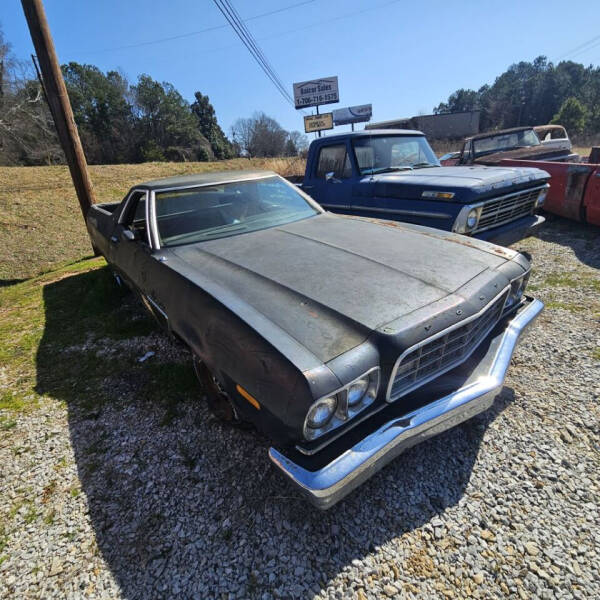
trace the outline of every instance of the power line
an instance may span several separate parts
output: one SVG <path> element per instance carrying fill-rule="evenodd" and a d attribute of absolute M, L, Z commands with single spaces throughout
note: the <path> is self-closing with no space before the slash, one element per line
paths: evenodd
<path fill-rule="evenodd" d="M 598 43 L 593 43 L 600 39 L 600 35 L 597 35 L 583 43 L 573 48 L 557 58 L 557 61 L 562 59 L 572 54 L 577 55 L 590 49 L 598 45 Z M 591 44 L 594 44 L 589 48 L 586 47 Z"/>
<path fill-rule="evenodd" d="M 205 33 L 227 28 L 227 25 L 219 25 L 199 30 L 176 35 L 137 43 L 98 50 L 75 52 L 75 54 L 94 54 L 135 48 L 188 38 Z M 316 0 L 302 0 L 304 1 L 255 15 L 244 20 L 251 21 L 289 10 L 314 2 Z"/>
<path fill-rule="evenodd" d="M 248 30 L 241 22 L 237 13 L 228 0 L 213 0 L 214 2 L 252 56 L 285 100 L 293 105 L 294 103 L 292 97 L 287 91 L 280 78 L 268 61 L 265 56 Z"/>

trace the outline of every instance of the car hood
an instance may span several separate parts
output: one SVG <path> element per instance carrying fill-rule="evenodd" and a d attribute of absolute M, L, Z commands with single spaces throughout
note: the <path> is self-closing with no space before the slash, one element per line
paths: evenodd
<path fill-rule="evenodd" d="M 381 197 L 391 197 L 421 199 L 423 191 L 447 191 L 456 193 L 453 201 L 469 203 L 482 197 L 507 192 L 541 183 L 548 179 L 549 175 L 540 169 L 519 167 L 488 167 L 477 165 L 472 166 L 432 167 L 379 175 L 374 176 L 371 180 L 375 187 L 375 195 Z"/>
<path fill-rule="evenodd" d="M 498 276 L 497 268 L 516 256 L 515 252 L 463 236 L 407 224 L 386 227 L 379 223 L 327 214 L 322 214 L 301 221 L 260 231 L 174 248 L 170 252 L 175 255 L 168 263 L 213 295 L 226 305 L 250 307 L 304 346 L 322 361 L 326 362 L 363 342 L 373 330 L 456 293 L 468 282 L 488 271 L 488 280 Z"/>
<path fill-rule="evenodd" d="M 505 159 L 529 159 L 540 160 L 569 155 L 569 150 L 564 147 L 549 146 L 542 144 L 541 145 L 496 152 L 476 158 L 474 162 L 481 165 L 494 165 Z"/>

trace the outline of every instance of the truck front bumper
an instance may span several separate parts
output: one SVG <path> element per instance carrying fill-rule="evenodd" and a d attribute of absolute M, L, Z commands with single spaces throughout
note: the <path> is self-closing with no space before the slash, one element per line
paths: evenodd
<path fill-rule="evenodd" d="M 303 493 L 319 509 L 328 509 L 405 450 L 416 444 L 453 427 L 487 409 L 492 405 L 495 397 L 501 389 L 512 355 L 520 337 L 545 307 L 539 300 L 528 299 L 509 321 L 504 321 L 501 331 L 494 331 L 490 341 L 478 356 L 474 367 L 468 366 L 470 372 L 459 388 L 436 399 L 434 384 L 432 401 L 415 410 L 389 420 L 321 468 L 310 470 L 271 446 L 269 452 L 270 459 L 299 492 Z M 457 377 L 450 372 L 438 379 Z M 436 380 L 438 389 L 445 389 L 442 385 Z"/>
<path fill-rule="evenodd" d="M 529 236 L 534 235 L 537 229 L 545 222 L 545 218 L 539 215 L 531 215 L 492 229 L 477 233 L 473 237 L 480 239 L 502 246 L 508 246 Z"/>

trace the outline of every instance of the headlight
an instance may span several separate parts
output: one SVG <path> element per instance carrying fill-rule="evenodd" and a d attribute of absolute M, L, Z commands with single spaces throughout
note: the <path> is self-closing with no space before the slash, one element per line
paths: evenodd
<path fill-rule="evenodd" d="M 472 231 L 477 227 L 482 210 L 482 205 L 475 206 L 471 205 L 465 205 L 460 211 L 453 226 L 453 231 L 459 233 L 468 233 Z"/>
<path fill-rule="evenodd" d="M 329 395 L 318 400 L 312 405 L 307 414 L 304 425 L 304 437 L 308 440 L 312 440 L 342 425 L 363 411 L 376 399 L 379 387 L 380 373 L 379 367 L 374 367 L 364 374 Z"/>
<path fill-rule="evenodd" d="M 368 388 L 369 382 L 369 377 L 367 376 L 361 378 L 357 380 L 348 387 L 347 396 L 348 407 L 353 407 L 360 403 L 364 396 Z"/>
<path fill-rule="evenodd" d="M 333 396 L 321 399 L 314 403 L 307 415 L 306 422 L 307 427 L 314 429 L 318 429 L 324 427 L 330 420 L 334 413 L 337 406 L 337 399 Z"/>
<path fill-rule="evenodd" d="M 509 293 L 505 303 L 505 310 L 514 306 L 518 304 L 521 300 L 527 285 L 530 273 L 528 271 L 526 274 L 511 281 L 511 285 Z"/>
<path fill-rule="evenodd" d="M 467 227 L 470 229 L 474 229 L 476 226 L 478 222 L 478 213 L 476 209 L 472 209 L 469 213 L 467 217 Z"/>
<path fill-rule="evenodd" d="M 544 203 L 548 193 L 549 189 L 549 184 L 546 184 L 543 189 L 539 192 L 536 202 L 536 207 L 541 207 Z"/>

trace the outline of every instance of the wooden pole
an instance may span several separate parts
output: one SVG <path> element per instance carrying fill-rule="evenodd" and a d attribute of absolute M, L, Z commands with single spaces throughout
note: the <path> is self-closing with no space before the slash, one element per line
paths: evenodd
<path fill-rule="evenodd" d="M 92 183 L 88 172 L 86 159 L 83 150 L 64 81 L 47 21 L 42 0 L 21 0 L 22 5 L 43 78 L 43 86 L 62 148 L 64 152 L 82 212 L 84 220 L 90 207 L 95 200 Z"/>

